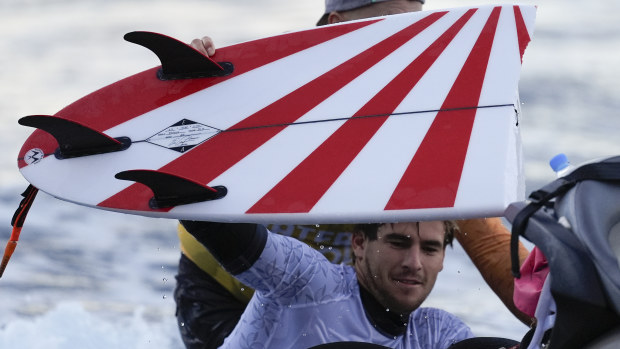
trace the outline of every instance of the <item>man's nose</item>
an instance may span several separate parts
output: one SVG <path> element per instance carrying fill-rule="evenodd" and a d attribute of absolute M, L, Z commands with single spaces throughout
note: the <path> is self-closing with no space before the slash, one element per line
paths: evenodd
<path fill-rule="evenodd" d="M 402 264 L 406 268 L 412 270 L 419 270 L 422 268 L 421 257 L 422 252 L 419 246 L 413 245 L 407 250 L 404 256 Z"/>

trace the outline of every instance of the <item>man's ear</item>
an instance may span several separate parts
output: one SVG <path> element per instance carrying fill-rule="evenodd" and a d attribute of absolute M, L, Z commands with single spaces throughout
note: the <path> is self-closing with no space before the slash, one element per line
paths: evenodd
<path fill-rule="evenodd" d="M 352 238 L 351 244 L 353 252 L 356 258 L 356 260 L 359 260 L 363 258 L 364 251 L 366 247 L 366 241 L 365 236 L 363 232 L 358 230 L 353 233 Z"/>
<path fill-rule="evenodd" d="M 344 16 L 339 12 L 333 11 L 328 15 L 327 22 L 328 24 L 332 24 L 337 23 L 344 22 L 345 20 Z"/>

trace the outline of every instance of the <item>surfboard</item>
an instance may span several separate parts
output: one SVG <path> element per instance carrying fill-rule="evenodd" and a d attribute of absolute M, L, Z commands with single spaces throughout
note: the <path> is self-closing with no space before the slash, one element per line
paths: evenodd
<path fill-rule="evenodd" d="M 212 58 L 205 57 L 184 43 L 159 33 L 131 32 L 124 39 L 151 49 L 162 63 L 91 93 L 52 115 L 30 115 L 19 120 L 21 124 L 37 128 L 26 141 L 18 155 L 18 167 L 28 182 L 54 197 L 90 207 L 154 217 L 238 222 L 325 223 L 375 222 L 501 216 L 508 204 L 524 198 L 519 121 L 518 83 L 523 53 L 533 33 L 535 10 L 533 6 L 502 5 L 450 9 L 394 15 L 307 29 L 219 48 Z"/>

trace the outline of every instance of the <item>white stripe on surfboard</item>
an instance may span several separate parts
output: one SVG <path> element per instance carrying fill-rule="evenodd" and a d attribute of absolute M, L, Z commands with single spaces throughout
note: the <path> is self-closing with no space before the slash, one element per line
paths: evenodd
<path fill-rule="evenodd" d="M 517 89 L 520 74 L 521 62 L 514 11 L 512 6 L 503 6 L 500 14 L 498 26 L 490 57 L 480 100 L 480 105 L 491 105 L 504 104 L 513 102 L 513 97 Z"/>

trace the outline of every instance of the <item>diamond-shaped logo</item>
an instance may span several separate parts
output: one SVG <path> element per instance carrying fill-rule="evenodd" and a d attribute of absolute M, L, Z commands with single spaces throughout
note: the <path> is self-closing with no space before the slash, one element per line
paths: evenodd
<path fill-rule="evenodd" d="M 183 119 L 145 140 L 150 143 L 183 153 L 214 136 L 220 132 L 218 129 L 202 124 L 187 119 Z"/>

